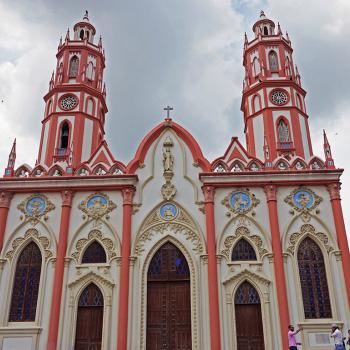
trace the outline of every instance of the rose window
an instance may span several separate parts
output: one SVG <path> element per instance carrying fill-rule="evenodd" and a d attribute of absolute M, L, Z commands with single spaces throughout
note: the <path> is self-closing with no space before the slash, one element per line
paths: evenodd
<path fill-rule="evenodd" d="M 282 105 L 288 102 L 288 98 L 287 94 L 283 91 L 279 90 L 276 90 L 272 92 L 271 96 L 271 100 L 274 104 L 278 105 Z"/>
<path fill-rule="evenodd" d="M 76 97 L 72 95 L 65 95 L 60 101 L 60 108 L 63 110 L 70 110 L 76 107 L 78 103 L 78 101 Z"/>

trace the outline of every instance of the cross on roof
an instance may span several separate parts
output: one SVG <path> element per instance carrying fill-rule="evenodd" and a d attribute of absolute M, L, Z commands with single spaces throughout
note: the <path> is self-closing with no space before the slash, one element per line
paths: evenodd
<path fill-rule="evenodd" d="M 175 108 L 168 106 L 163 109 L 166 111 L 167 111 L 167 118 L 165 119 L 170 119 L 170 111 L 171 111 Z"/>

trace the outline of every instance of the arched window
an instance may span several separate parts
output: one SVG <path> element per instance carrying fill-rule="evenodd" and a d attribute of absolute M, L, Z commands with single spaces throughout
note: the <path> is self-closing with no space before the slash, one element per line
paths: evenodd
<path fill-rule="evenodd" d="M 80 296 L 78 304 L 76 327 L 75 349 L 101 349 L 102 337 L 103 318 L 104 298 L 99 288 L 93 283 L 91 283 L 85 288 Z"/>
<path fill-rule="evenodd" d="M 69 135 L 69 126 L 67 122 L 65 122 L 62 127 L 61 129 L 60 146 L 61 149 L 66 149 L 68 147 Z"/>
<path fill-rule="evenodd" d="M 99 242 L 95 241 L 93 241 L 87 248 L 84 253 L 83 255 L 82 262 L 83 264 L 88 263 L 106 263 L 106 254 L 104 249 Z"/>
<path fill-rule="evenodd" d="M 259 75 L 260 71 L 260 66 L 259 61 L 257 57 L 255 57 L 253 61 L 253 73 L 255 77 Z"/>
<path fill-rule="evenodd" d="M 277 54 L 274 50 L 270 51 L 268 56 L 269 58 L 269 62 L 270 70 L 273 71 L 278 71 L 278 61 Z"/>
<path fill-rule="evenodd" d="M 87 79 L 92 80 L 94 79 L 94 67 L 92 62 L 89 62 L 89 63 L 87 67 L 86 74 Z"/>
<path fill-rule="evenodd" d="M 261 108 L 259 97 L 256 95 L 255 97 L 254 95 L 253 102 L 253 108 L 254 112 L 256 112 L 260 110 Z"/>
<path fill-rule="evenodd" d="M 277 127 L 278 137 L 279 142 L 290 142 L 290 139 L 289 130 L 288 126 L 284 120 L 280 120 Z"/>
<path fill-rule="evenodd" d="M 290 61 L 288 57 L 286 57 L 285 66 L 285 73 L 287 77 L 290 76 L 291 76 L 290 65 Z"/>
<path fill-rule="evenodd" d="M 297 255 L 302 293 L 305 318 L 308 319 L 331 318 L 332 314 L 326 272 L 323 255 L 321 250 L 315 241 L 308 237 L 307 237 L 300 244 Z"/>
<path fill-rule="evenodd" d="M 264 35 L 268 35 L 268 29 L 265 25 L 264 30 Z"/>
<path fill-rule="evenodd" d="M 39 289 L 42 259 L 41 253 L 39 248 L 34 242 L 30 242 L 23 250 L 18 259 L 14 279 L 10 311 L 9 318 L 9 322 L 34 322 L 36 313 L 37 302 Z"/>
<path fill-rule="evenodd" d="M 240 239 L 233 249 L 232 254 L 232 261 L 253 260 L 257 260 L 256 254 L 255 251 L 249 242 L 245 239 Z"/>
<path fill-rule="evenodd" d="M 94 103 L 92 99 L 93 98 L 88 98 L 86 104 L 85 112 L 88 114 L 92 115 L 94 111 Z"/>
<path fill-rule="evenodd" d="M 47 107 L 47 116 L 51 114 L 52 110 L 52 100 L 50 100 Z"/>
<path fill-rule="evenodd" d="M 84 40 L 84 31 L 85 30 L 81 29 L 80 34 L 79 36 L 81 40 Z"/>
<path fill-rule="evenodd" d="M 79 58 L 75 55 L 71 58 L 70 62 L 69 71 L 69 76 L 70 78 L 74 78 L 77 77 L 79 68 Z"/>

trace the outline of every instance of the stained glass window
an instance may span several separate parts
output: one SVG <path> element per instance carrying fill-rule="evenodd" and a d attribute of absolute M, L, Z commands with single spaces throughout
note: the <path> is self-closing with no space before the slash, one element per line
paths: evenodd
<path fill-rule="evenodd" d="M 79 68 L 79 58 L 77 56 L 73 56 L 70 61 L 69 72 L 69 77 L 73 78 L 76 77 L 77 77 Z"/>
<path fill-rule="evenodd" d="M 251 260 L 257 260 L 256 254 L 255 251 L 249 242 L 245 239 L 240 239 L 233 249 L 232 254 L 232 261 Z"/>
<path fill-rule="evenodd" d="M 299 247 L 297 255 L 303 301 L 305 318 L 308 319 L 331 318 L 332 314 L 326 273 L 323 255 L 321 250 L 314 240 L 308 237 L 302 241 Z"/>
<path fill-rule="evenodd" d="M 236 292 L 235 297 L 235 304 L 260 304 L 260 299 L 259 295 L 257 291 L 249 282 L 246 281 L 241 284 Z"/>
<path fill-rule="evenodd" d="M 185 257 L 182 253 L 176 246 L 169 242 L 163 245 L 154 255 L 150 263 L 148 271 L 148 277 L 152 279 L 163 280 L 184 279 L 188 279 L 190 274 L 189 267 Z"/>
<path fill-rule="evenodd" d="M 95 241 L 93 241 L 87 248 L 83 254 L 82 263 L 106 263 L 106 254 L 104 249 L 99 242 Z"/>
<path fill-rule="evenodd" d="M 36 243 L 31 242 L 24 248 L 19 257 L 17 262 L 14 280 L 11 303 L 9 318 L 9 322 L 30 321 L 35 321 L 36 310 L 38 295 L 40 280 L 42 258 L 40 250 Z"/>
<path fill-rule="evenodd" d="M 104 304 L 103 296 L 99 288 L 93 283 L 91 283 L 85 288 L 80 296 L 78 304 L 79 307 L 98 306 L 103 306 Z"/>

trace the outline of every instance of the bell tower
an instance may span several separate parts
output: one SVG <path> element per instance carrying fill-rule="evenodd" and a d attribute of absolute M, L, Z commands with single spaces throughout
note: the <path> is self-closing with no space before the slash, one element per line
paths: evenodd
<path fill-rule="evenodd" d="M 88 159 L 104 138 L 105 115 L 107 111 L 106 100 L 106 90 L 103 81 L 103 73 L 105 66 L 105 56 L 101 37 L 96 45 L 95 40 L 96 29 L 90 22 L 87 10 L 82 20 L 74 25 L 72 39 L 68 28 L 64 41 L 60 40 L 57 52 L 57 64 L 49 83 L 49 92 L 44 96 L 45 108 L 38 159 L 38 163 L 48 166 L 58 162 L 75 167 Z"/>
<path fill-rule="evenodd" d="M 306 92 L 302 87 L 299 73 L 297 68 L 294 64 L 292 55 L 293 51 L 288 34 L 283 35 L 279 23 L 276 30 L 275 23 L 266 17 L 263 11 L 261 11 L 260 18 L 253 26 L 254 37 L 250 42 L 245 34 L 243 57 L 243 63 L 245 70 L 245 76 L 243 84 L 243 94 L 241 108 L 244 114 L 246 140 L 248 153 L 266 162 L 264 149 L 269 148 L 269 163 L 281 155 L 289 159 L 295 156 L 308 160 L 312 155 L 312 148 L 308 124 L 308 116 L 306 112 L 305 98 Z"/>

